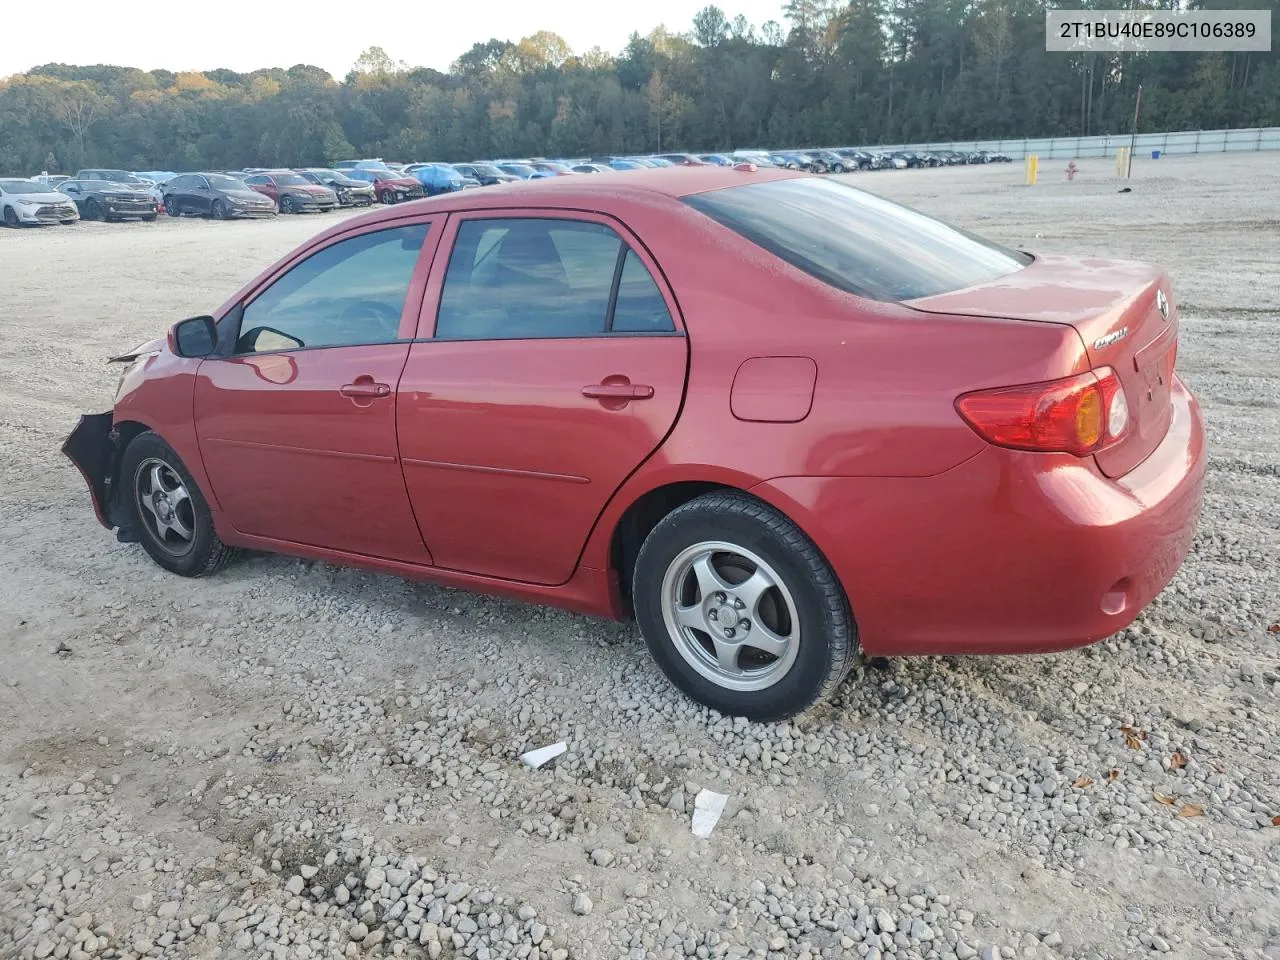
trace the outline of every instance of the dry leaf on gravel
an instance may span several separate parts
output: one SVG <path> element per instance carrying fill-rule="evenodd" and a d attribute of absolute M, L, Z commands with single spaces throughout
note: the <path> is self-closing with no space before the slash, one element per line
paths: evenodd
<path fill-rule="evenodd" d="M 1183 817 L 1192 817 L 1203 816 L 1205 813 L 1205 809 L 1202 805 L 1189 803 L 1183 806 L 1177 811 L 1177 815 Z"/>
<path fill-rule="evenodd" d="M 1187 757 L 1180 752 L 1176 752 L 1172 755 L 1171 762 L 1171 768 L 1175 770 L 1181 769 L 1185 767 L 1187 763 Z"/>
<path fill-rule="evenodd" d="M 1147 733 L 1127 726 L 1122 726 L 1120 729 L 1124 735 L 1126 744 L 1131 749 L 1136 750 L 1140 750 L 1143 742 L 1147 739 Z"/>
<path fill-rule="evenodd" d="M 1268 632 L 1274 634 L 1280 633 L 1280 622 L 1272 623 L 1268 628 Z"/>
<path fill-rule="evenodd" d="M 1113 768 L 1107 772 L 1107 782 L 1113 782 L 1120 777 L 1121 771 Z"/>
<path fill-rule="evenodd" d="M 1154 799 L 1161 804 L 1172 806 L 1176 803 L 1175 799 L 1172 797 L 1158 792 L 1154 794 Z"/>
<path fill-rule="evenodd" d="M 1272 818 L 1271 822 L 1273 826 L 1280 827 L 1280 815 L 1279 815 Z"/>
<path fill-rule="evenodd" d="M 1074 781 L 1073 786 L 1077 788 L 1086 788 L 1092 785 L 1094 782 L 1090 777 L 1083 775 Z"/>

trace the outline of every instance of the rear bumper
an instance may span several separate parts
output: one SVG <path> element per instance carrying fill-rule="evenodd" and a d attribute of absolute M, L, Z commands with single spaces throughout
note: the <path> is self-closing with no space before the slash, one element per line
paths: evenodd
<path fill-rule="evenodd" d="M 1144 462 L 1117 481 L 1104 477 L 1090 459 L 988 448 L 953 469 L 929 478 L 778 478 L 753 489 L 797 520 L 825 553 L 845 587 L 867 653 L 889 655 L 981 654 L 1050 652 L 1094 642 L 1125 628 L 1174 576 L 1189 550 L 1202 504 L 1206 464 L 1203 422 L 1196 399 L 1176 380 L 1172 396 L 1173 420 L 1163 442 Z"/>

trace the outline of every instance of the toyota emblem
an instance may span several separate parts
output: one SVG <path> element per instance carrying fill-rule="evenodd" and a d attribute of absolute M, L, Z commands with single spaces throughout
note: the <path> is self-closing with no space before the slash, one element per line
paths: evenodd
<path fill-rule="evenodd" d="M 1167 321 L 1169 318 L 1169 305 L 1168 300 L 1163 290 L 1158 290 L 1156 297 L 1156 304 L 1163 319 Z"/>

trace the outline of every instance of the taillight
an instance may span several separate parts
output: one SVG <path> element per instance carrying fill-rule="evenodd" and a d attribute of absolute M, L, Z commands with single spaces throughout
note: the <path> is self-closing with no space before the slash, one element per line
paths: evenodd
<path fill-rule="evenodd" d="M 1110 367 L 1054 381 L 977 391 L 963 395 L 955 401 L 957 410 L 976 432 L 993 444 L 1020 450 L 1069 453 L 1082 457 L 1096 453 L 1118 442 L 1128 427 L 1129 411 L 1119 378 Z"/>

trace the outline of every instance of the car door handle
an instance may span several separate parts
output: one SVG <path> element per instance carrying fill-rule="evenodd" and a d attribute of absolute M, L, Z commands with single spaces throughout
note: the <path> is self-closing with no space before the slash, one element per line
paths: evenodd
<path fill-rule="evenodd" d="M 391 391 L 390 385 L 373 382 L 371 378 L 358 378 L 355 382 L 346 384 L 340 387 L 340 394 L 346 397 L 359 398 L 377 398 L 389 396 Z"/>
<path fill-rule="evenodd" d="M 584 386 L 581 392 L 584 397 L 608 400 L 638 400 L 652 398 L 654 394 L 654 388 L 648 385 L 625 383 L 603 383 Z"/>

